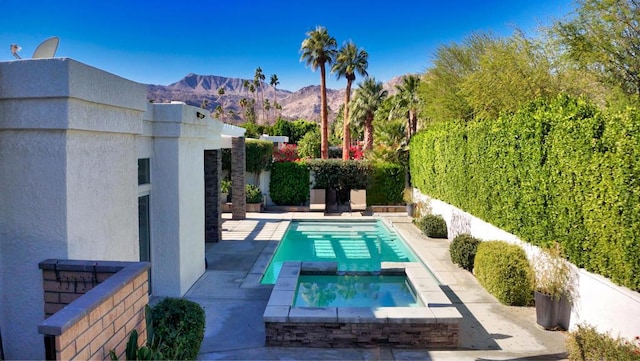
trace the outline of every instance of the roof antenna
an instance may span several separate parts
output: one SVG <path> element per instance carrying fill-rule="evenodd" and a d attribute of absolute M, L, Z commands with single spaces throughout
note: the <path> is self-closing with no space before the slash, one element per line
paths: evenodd
<path fill-rule="evenodd" d="M 22 50 L 22 49 L 19 45 L 15 44 L 11 44 L 10 47 L 11 52 L 13 56 L 17 59 L 21 59 L 21 58 L 18 54 L 18 52 Z"/>

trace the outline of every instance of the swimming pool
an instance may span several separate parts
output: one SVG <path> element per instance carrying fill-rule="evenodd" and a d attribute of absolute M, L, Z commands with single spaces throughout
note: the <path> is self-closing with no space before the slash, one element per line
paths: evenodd
<path fill-rule="evenodd" d="M 380 219 L 371 221 L 292 221 L 270 262 L 261 280 L 261 284 L 274 284 L 285 261 L 332 262 L 337 262 L 339 271 L 343 272 L 374 271 L 380 270 L 380 262 L 418 262 L 418 258 L 395 232 L 391 231 Z"/>

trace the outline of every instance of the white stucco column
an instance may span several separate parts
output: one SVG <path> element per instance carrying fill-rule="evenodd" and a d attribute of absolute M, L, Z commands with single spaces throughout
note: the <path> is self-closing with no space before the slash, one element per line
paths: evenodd
<path fill-rule="evenodd" d="M 138 260 L 136 136 L 142 132 L 142 114 L 146 108 L 146 91 L 145 86 L 69 59 L 32 59 L 0 63 L 0 270 L 0 323 L 6 359 L 44 359 L 43 338 L 37 331 L 37 324 L 44 318 L 42 281 L 38 263 L 47 258 L 134 261 Z"/>
<path fill-rule="evenodd" d="M 152 104 L 152 116 L 144 116 L 152 125 L 152 135 L 153 153 L 151 159 L 151 178 L 152 188 L 150 192 L 152 285 L 154 295 L 179 297 L 183 295 L 204 272 L 205 266 L 204 219 L 204 151 L 209 131 L 208 123 L 212 121 L 207 111 L 180 103 Z"/>

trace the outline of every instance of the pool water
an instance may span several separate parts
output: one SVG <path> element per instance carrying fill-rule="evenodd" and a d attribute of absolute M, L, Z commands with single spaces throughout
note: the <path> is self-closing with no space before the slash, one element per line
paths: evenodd
<path fill-rule="evenodd" d="M 330 275 L 300 275 L 293 306 L 298 307 L 417 307 L 423 307 L 422 303 L 417 300 L 412 288 L 408 283 L 406 276 L 368 276 L 346 275 L 342 276 Z"/>
<path fill-rule="evenodd" d="M 261 280 L 261 284 L 274 284 L 277 278 L 283 263 L 289 261 L 338 262 L 338 271 L 380 271 L 380 262 L 416 262 L 417 258 L 398 235 L 391 231 L 382 221 L 329 222 L 321 221 L 292 221 L 287 230 Z"/>

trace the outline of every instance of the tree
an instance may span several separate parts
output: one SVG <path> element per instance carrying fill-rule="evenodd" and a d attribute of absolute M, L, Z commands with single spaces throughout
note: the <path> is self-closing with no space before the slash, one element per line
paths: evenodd
<path fill-rule="evenodd" d="M 259 92 L 261 103 L 260 101 L 260 105 L 264 103 L 264 95 L 261 84 L 265 81 L 265 76 L 260 66 L 255 70 L 254 79 L 254 84 L 257 91 L 256 97 L 256 101 L 257 101 L 257 97 Z M 265 113 L 263 107 L 262 112 L 262 116 L 263 122 L 266 121 Z"/>
<path fill-rule="evenodd" d="M 347 82 L 345 94 L 343 122 L 343 160 L 349 160 L 349 154 L 348 150 L 350 146 L 349 115 L 349 105 L 351 93 L 351 87 L 353 82 L 356 78 L 356 72 L 364 77 L 368 76 L 367 70 L 368 64 L 368 53 L 363 49 L 359 49 L 351 40 L 343 45 L 337 54 L 336 59 L 331 71 L 336 73 L 337 78 L 346 78 Z"/>
<path fill-rule="evenodd" d="M 222 97 L 225 93 L 224 87 L 219 87 L 217 91 L 218 96 L 218 100 L 221 106 L 222 110 L 222 117 L 224 121 L 224 107 L 225 107 L 224 103 L 224 99 L 222 99 Z"/>
<path fill-rule="evenodd" d="M 577 0 L 576 17 L 566 22 L 560 21 L 555 24 L 551 30 L 551 34 L 557 36 L 560 43 L 566 51 L 566 55 L 582 69 L 599 74 L 605 81 L 621 88 L 626 94 L 640 96 L 640 62 L 638 58 L 640 51 L 640 2 L 636 0 Z"/>
<path fill-rule="evenodd" d="M 355 94 L 351 112 L 354 118 L 358 118 L 364 120 L 364 150 L 371 150 L 373 147 L 373 122 L 375 113 L 378 108 L 386 97 L 388 93 L 383 87 L 383 83 L 375 81 L 375 78 L 367 78 L 357 86 L 359 86 Z"/>
<path fill-rule="evenodd" d="M 320 68 L 321 82 L 321 159 L 328 159 L 328 110 L 326 90 L 326 64 L 333 64 L 336 51 L 337 43 L 335 39 L 329 35 L 327 29 L 322 26 L 317 26 L 315 30 L 306 33 L 307 38 L 303 40 L 300 51 L 302 52 L 301 61 L 305 61 L 307 66 L 311 66 L 314 71 Z"/>
<path fill-rule="evenodd" d="M 276 74 L 272 74 L 270 78 L 270 85 L 274 88 L 273 105 L 272 103 L 273 108 L 277 109 L 278 104 L 277 101 L 277 86 L 280 83 L 277 75 Z"/>
<path fill-rule="evenodd" d="M 406 110 L 407 114 L 407 139 L 410 139 L 412 135 L 417 132 L 417 118 L 418 106 L 422 102 L 418 93 L 418 89 L 420 82 L 420 76 L 413 74 L 409 75 L 405 75 L 402 79 L 402 83 L 396 86 L 399 95 L 398 99 L 399 101 L 397 105 L 400 109 Z"/>
<path fill-rule="evenodd" d="M 246 116 L 246 112 L 245 108 L 247 108 L 249 104 L 249 102 L 247 98 L 246 97 L 242 97 L 239 102 L 239 106 L 241 107 L 243 116 L 244 116 L 244 122 L 246 123 L 248 121 Z"/>

